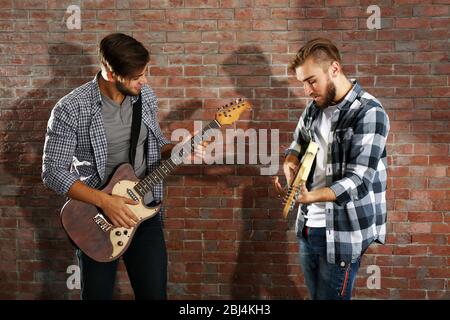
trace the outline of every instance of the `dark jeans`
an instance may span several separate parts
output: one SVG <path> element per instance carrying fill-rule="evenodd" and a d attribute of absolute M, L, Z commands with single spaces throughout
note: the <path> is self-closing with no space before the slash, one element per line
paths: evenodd
<path fill-rule="evenodd" d="M 167 254 L 163 231 L 159 216 L 159 215 L 143 222 L 138 228 L 129 247 L 123 256 L 124 261 L 128 274 L 136 299 L 152 299 L 161 300 L 166 299 L 167 271 Z M 81 271 L 81 296 L 83 300 L 92 299 L 112 299 L 116 275 L 119 259 L 111 262 L 104 263 L 95 261 L 79 250 L 76 250 Z"/>
<path fill-rule="evenodd" d="M 306 283 L 312 300 L 350 300 L 353 286 L 360 264 L 360 258 L 355 263 L 349 263 L 344 266 L 337 264 L 331 264 L 327 262 L 326 255 L 326 232 L 325 228 L 311 228 L 305 226 L 302 233 L 303 238 L 299 238 L 300 246 L 300 260 Z"/>

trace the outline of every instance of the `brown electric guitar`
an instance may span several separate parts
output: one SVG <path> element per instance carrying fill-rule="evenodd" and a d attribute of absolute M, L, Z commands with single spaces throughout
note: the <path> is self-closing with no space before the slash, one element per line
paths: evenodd
<path fill-rule="evenodd" d="M 284 202 L 283 215 L 286 219 L 291 210 L 293 210 L 297 199 L 300 194 L 301 186 L 305 184 L 309 175 L 316 155 L 318 150 L 318 144 L 312 141 L 310 141 L 305 153 L 302 159 L 301 164 L 298 169 L 296 173 L 295 177 L 284 198 Z"/>
<path fill-rule="evenodd" d="M 115 227 L 97 206 L 73 199 L 66 202 L 61 211 L 61 219 L 63 227 L 70 239 L 86 254 L 93 259 L 100 262 L 108 262 L 119 258 L 128 248 L 136 230 L 142 222 L 156 215 L 162 206 L 160 202 L 151 207 L 144 204 L 144 196 L 152 192 L 154 186 L 159 183 L 179 165 L 183 163 L 184 158 L 190 154 L 192 146 L 196 145 L 209 136 L 211 129 L 217 129 L 225 125 L 231 124 L 238 120 L 242 112 L 251 109 L 249 102 L 238 100 L 220 108 L 212 122 L 200 133 L 192 137 L 190 141 L 184 144 L 180 152 L 173 152 L 170 159 L 162 161 L 160 166 L 142 180 L 137 178 L 131 165 L 126 162 L 117 168 L 109 182 L 101 191 L 111 194 L 118 195 L 139 201 L 138 205 L 127 205 L 139 219 L 138 223 L 133 228 Z"/>

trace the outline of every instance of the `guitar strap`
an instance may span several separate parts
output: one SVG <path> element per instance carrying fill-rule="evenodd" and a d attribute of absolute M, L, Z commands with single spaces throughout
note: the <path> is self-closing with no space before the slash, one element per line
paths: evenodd
<path fill-rule="evenodd" d="M 136 152 L 137 145 L 140 133 L 142 118 L 142 103 L 141 94 L 139 94 L 139 96 L 138 100 L 134 103 L 133 102 L 132 113 L 131 138 L 129 156 L 129 160 L 130 164 L 134 167 Z"/>

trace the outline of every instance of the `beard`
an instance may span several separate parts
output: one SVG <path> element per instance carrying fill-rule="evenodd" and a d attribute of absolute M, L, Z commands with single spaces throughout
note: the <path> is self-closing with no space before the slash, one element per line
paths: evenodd
<path fill-rule="evenodd" d="M 138 96 L 139 94 L 139 92 L 137 93 L 134 92 L 129 89 L 122 84 L 121 82 L 117 81 L 116 80 L 115 85 L 117 90 L 125 96 Z"/>
<path fill-rule="evenodd" d="M 324 109 L 331 105 L 334 105 L 334 99 L 336 95 L 336 88 L 333 82 L 328 79 L 327 81 L 327 85 L 325 95 L 322 101 L 315 100 L 315 105 L 321 109 Z"/>

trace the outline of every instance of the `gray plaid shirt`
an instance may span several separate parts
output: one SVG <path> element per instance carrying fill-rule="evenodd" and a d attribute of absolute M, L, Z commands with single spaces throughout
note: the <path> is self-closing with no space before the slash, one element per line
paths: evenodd
<path fill-rule="evenodd" d="M 378 100 L 363 90 L 355 80 L 353 87 L 342 102 L 337 107 L 338 111 L 333 115 L 331 122 L 331 130 L 332 140 L 328 147 L 328 160 L 326 168 L 326 183 L 336 194 L 337 200 L 333 202 L 326 202 L 326 225 L 327 261 L 334 264 L 338 263 L 343 266 L 350 262 L 355 262 L 373 241 L 385 243 L 387 211 L 386 202 L 387 161 L 386 150 L 386 141 L 390 126 L 388 117 L 381 104 Z M 310 131 L 317 127 L 314 123 L 320 114 L 320 110 L 312 101 L 304 111 L 294 132 L 294 140 L 285 154 L 294 154 L 301 158 L 302 154 L 313 135 Z M 302 204 L 297 220 L 297 235 L 301 237 L 307 206 Z M 312 173 L 307 181 L 307 188 L 311 187 Z"/>
<path fill-rule="evenodd" d="M 107 155 L 107 140 L 101 110 L 102 102 L 97 80 L 98 74 L 93 80 L 77 88 L 57 102 L 51 113 L 48 123 L 43 154 L 42 179 L 45 185 L 61 195 L 65 195 L 73 184 L 78 180 L 93 188 L 98 188 L 105 174 Z M 147 173 L 153 171 L 160 163 L 160 150 L 163 145 L 170 143 L 164 136 L 158 124 L 157 111 L 157 99 L 152 90 L 147 86 L 143 86 L 141 90 L 142 100 L 142 121 L 148 127 L 147 151 Z M 154 198 L 161 201 L 163 197 L 163 186 L 160 182 L 153 191 Z M 132 104 L 136 101 L 138 97 L 132 97 Z"/>

